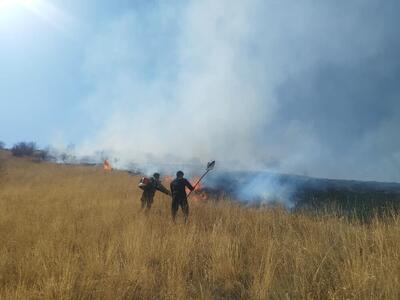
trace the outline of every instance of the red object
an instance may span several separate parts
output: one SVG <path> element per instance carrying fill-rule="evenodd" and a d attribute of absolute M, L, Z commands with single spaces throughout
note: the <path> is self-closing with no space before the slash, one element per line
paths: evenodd
<path fill-rule="evenodd" d="M 147 177 L 142 177 L 140 180 L 139 184 L 139 188 L 144 189 L 149 185 L 150 181 L 151 180 Z"/>

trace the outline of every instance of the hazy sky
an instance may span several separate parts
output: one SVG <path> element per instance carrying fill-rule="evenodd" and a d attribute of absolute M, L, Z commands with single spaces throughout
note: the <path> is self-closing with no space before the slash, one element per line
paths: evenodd
<path fill-rule="evenodd" d="M 9 145 L 22 140 L 60 147 L 73 143 L 83 155 L 103 148 L 124 161 L 166 161 L 219 159 L 235 166 L 328 177 L 400 181 L 400 27 L 400 2 L 396 0 L 303 1 L 275 0 L 167 1 L 100 1 L 0 0 L 0 139 Z"/>

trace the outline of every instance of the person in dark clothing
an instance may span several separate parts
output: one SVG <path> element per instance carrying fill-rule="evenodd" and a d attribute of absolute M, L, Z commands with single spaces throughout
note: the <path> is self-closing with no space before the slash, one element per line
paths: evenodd
<path fill-rule="evenodd" d="M 155 194 L 157 190 L 167 195 L 171 195 L 167 188 L 165 188 L 162 184 L 160 180 L 160 174 L 158 173 L 154 173 L 152 177 L 150 179 L 148 184 L 143 188 L 143 192 L 141 198 L 141 208 L 144 209 L 148 210 L 151 208 L 154 198 Z"/>
<path fill-rule="evenodd" d="M 172 196 L 172 204 L 171 211 L 173 220 L 175 221 L 176 215 L 178 210 L 180 206 L 184 214 L 185 222 L 187 222 L 189 213 L 189 208 L 188 204 L 186 191 L 186 187 L 193 192 L 194 188 L 188 180 L 184 178 L 184 173 L 181 171 L 177 171 L 177 178 L 172 181 L 170 185 L 171 192 Z"/>

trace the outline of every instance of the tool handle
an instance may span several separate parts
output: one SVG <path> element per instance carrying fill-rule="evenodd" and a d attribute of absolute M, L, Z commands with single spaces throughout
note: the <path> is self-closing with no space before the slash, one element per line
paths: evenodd
<path fill-rule="evenodd" d="M 192 192 L 191 190 L 188 194 L 187 197 L 188 199 L 191 194 L 193 192 L 200 182 L 206 175 L 210 170 L 207 170 L 200 178 L 195 184 L 193 187 L 194 188 Z"/>

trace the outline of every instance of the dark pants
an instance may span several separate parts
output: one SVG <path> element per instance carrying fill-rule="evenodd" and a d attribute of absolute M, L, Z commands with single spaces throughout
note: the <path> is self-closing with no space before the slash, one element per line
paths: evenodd
<path fill-rule="evenodd" d="M 175 221 L 176 215 L 180 206 L 183 212 L 185 220 L 186 223 L 188 218 L 189 212 L 189 208 L 187 198 L 185 197 L 174 196 L 172 200 L 172 202 L 171 211 L 173 220 Z"/>
<path fill-rule="evenodd" d="M 145 193 L 143 193 L 141 199 L 141 208 L 149 210 L 151 207 L 154 199 L 154 195 L 149 194 Z"/>

